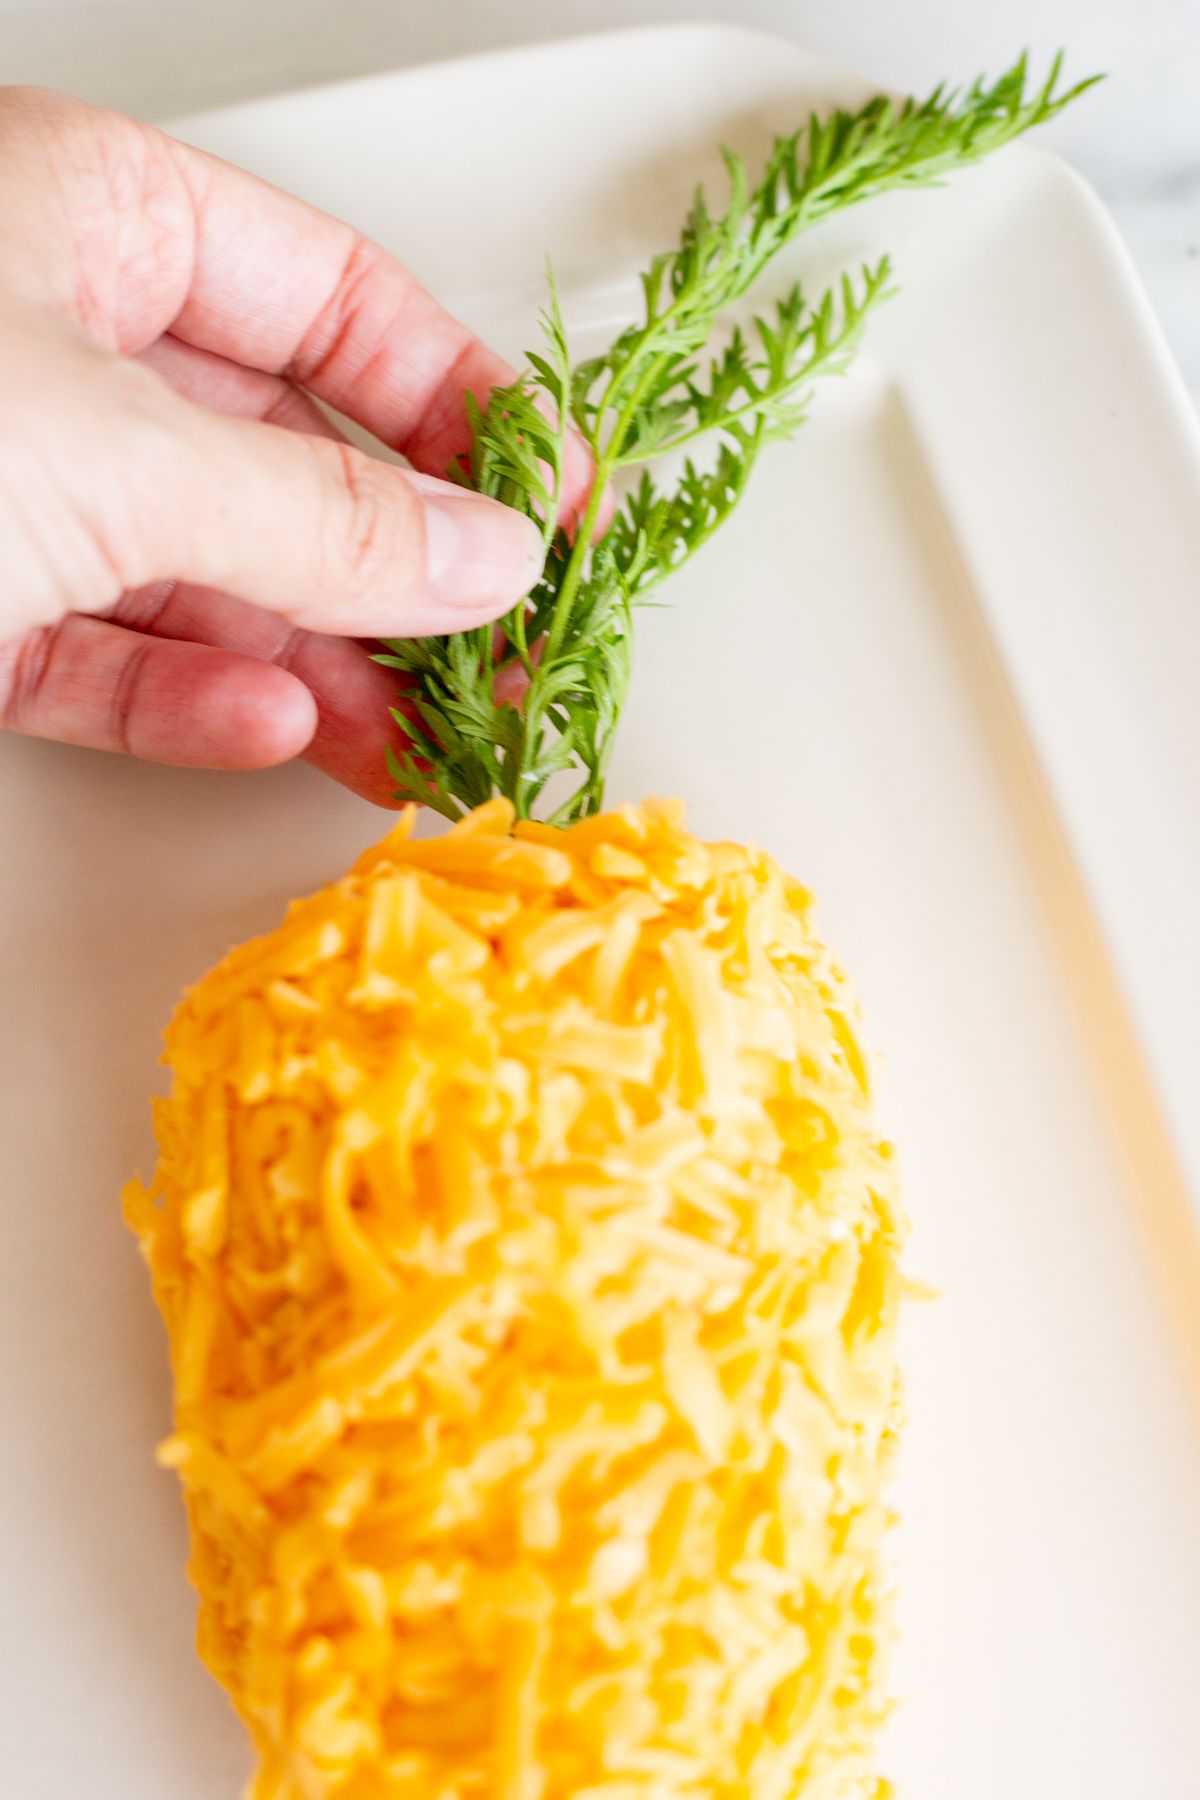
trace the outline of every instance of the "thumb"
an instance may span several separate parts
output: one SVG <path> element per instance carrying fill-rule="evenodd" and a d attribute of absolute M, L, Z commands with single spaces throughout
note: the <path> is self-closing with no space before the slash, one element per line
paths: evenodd
<path fill-rule="evenodd" d="M 65 444 L 44 413 L 33 436 L 53 451 L 33 488 L 43 518 L 23 512 L 28 537 L 17 563 L 24 577 L 8 597 L 19 617 L 5 620 L 4 636 L 56 620 L 68 611 L 103 612 L 126 590 L 167 578 L 190 581 L 238 595 L 311 630 L 367 637 L 434 634 L 463 629 L 499 617 L 529 591 L 542 568 L 543 544 L 536 524 L 506 506 L 443 481 L 388 465 L 337 440 L 207 411 L 178 395 L 153 372 L 117 357 L 92 360 L 89 381 L 75 388 L 71 440 Z M 83 453 L 87 445 L 104 447 L 102 458 Z"/>

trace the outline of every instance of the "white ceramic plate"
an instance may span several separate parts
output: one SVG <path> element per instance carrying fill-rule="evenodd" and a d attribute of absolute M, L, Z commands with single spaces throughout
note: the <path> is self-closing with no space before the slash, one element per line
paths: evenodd
<path fill-rule="evenodd" d="M 1188 1183 L 1200 1186 L 1200 964 L 1193 921 L 1200 884 L 1200 466 L 1195 429 L 1122 251 L 1097 204 L 1064 167 L 1022 148 L 945 189 L 863 209 L 805 249 L 810 273 L 890 247 L 904 285 L 852 379 L 822 394 L 809 427 L 765 465 L 739 518 L 642 621 L 639 669 L 613 793 L 682 792 L 701 831 L 763 840 L 822 894 L 824 924 L 863 992 L 916 1225 L 911 1264 L 945 1291 L 909 1328 L 912 1427 L 903 1478 L 901 1710 L 885 1759 L 910 1800 L 1195 1800 L 1200 1759 L 1200 1445 L 1185 1371 L 1200 1325 Z M 246 1763 L 240 1730 L 193 1659 L 180 1504 L 150 1454 L 169 1417 L 163 1343 L 116 1202 L 121 1179 L 149 1159 L 146 1107 L 159 1031 L 180 988 L 231 941 L 272 923 L 286 898 L 336 873 L 383 821 L 303 768 L 238 778 L 159 770 L 15 740 L 1 746 L 4 1120 L 0 1121 L 0 1595 L 0 1788 L 37 1800 L 234 1800 Z M 572 43 L 288 96 L 184 122 L 182 133 L 339 211 L 398 251 L 475 326 L 511 353 L 530 341 L 545 252 L 553 254 L 579 350 L 631 304 L 633 270 L 665 241 L 720 138 L 752 154 L 814 104 L 861 98 L 861 83 L 782 45 L 736 31 L 694 28 Z"/>

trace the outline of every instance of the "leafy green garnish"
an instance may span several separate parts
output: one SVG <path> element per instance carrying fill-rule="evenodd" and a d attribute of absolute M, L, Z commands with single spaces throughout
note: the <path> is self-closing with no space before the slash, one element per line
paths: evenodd
<path fill-rule="evenodd" d="M 415 798 L 451 818 L 497 793 L 509 797 L 521 817 L 531 816 L 552 777 L 566 777 L 569 790 L 549 816 L 561 824 L 597 811 L 631 669 L 632 608 L 700 548 L 737 505 L 762 447 L 792 434 L 805 417 L 814 382 L 847 369 L 872 310 L 891 292 L 888 258 L 841 281 L 810 307 L 798 284 L 714 353 L 704 354 L 716 327 L 787 244 L 838 209 L 889 191 L 933 184 L 1055 115 L 1093 81 L 1059 92 L 1060 56 L 1041 85 L 1030 89 L 1025 56 L 990 86 L 979 80 L 961 97 L 939 86 L 924 102 L 875 98 L 856 113 L 838 111 L 777 140 L 754 187 L 737 155 L 723 150 L 730 191 L 724 211 L 714 217 L 699 190 L 674 249 L 655 257 L 641 278 L 642 314 L 603 354 L 572 365 L 554 283 L 542 322 L 544 345 L 517 382 L 493 391 L 484 410 L 469 402 L 473 435 L 469 483 L 540 521 L 548 550 L 544 572 L 529 598 L 503 621 L 500 642 L 491 626 L 440 638 L 392 641 L 380 660 L 405 674 L 407 709 L 396 713 L 412 747 L 389 758 L 400 798 Z M 557 518 L 568 419 L 595 458 L 595 478 L 583 518 L 564 530 Z M 656 487 L 645 464 L 708 437 L 717 447 L 702 467 L 688 456 L 672 485 Z M 640 471 L 598 542 L 595 533 L 612 479 L 628 469 Z M 520 704 L 496 699 L 498 681 L 510 690 L 517 665 L 528 685 Z"/>

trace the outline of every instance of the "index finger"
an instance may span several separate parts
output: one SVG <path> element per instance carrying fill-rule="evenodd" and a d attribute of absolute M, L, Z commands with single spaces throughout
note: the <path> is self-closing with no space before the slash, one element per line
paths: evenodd
<path fill-rule="evenodd" d="M 0 266 L 6 279 L 51 298 L 106 347 L 136 355 L 165 334 L 239 365 L 283 376 L 305 387 L 430 473 L 441 475 L 470 439 L 463 398 L 468 389 L 483 399 L 494 385 L 512 380 L 514 370 L 442 307 L 397 260 L 354 229 L 266 182 L 147 126 L 44 89 L 0 88 Z"/>
<path fill-rule="evenodd" d="M 431 473 L 440 474 L 470 443 L 464 396 L 469 390 L 483 402 L 493 386 L 511 381 L 516 371 L 442 307 L 401 263 L 355 229 L 265 182 L 167 137 L 161 140 L 190 196 L 195 230 L 190 286 L 170 332 L 190 344 L 297 382 Z"/>

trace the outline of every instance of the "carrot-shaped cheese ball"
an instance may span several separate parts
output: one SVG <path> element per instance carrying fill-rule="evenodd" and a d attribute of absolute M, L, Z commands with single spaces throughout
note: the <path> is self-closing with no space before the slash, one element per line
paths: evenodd
<path fill-rule="evenodd" d="M 809 896 L 764 854 L 689 836 L 676 808 L 651 802 L 555 831 L 512 822 L 497 800 L 436 841 L 413 841 L 406 820 L 346 877 L 293 908 L 276 932 L 235 952 L 186 997 L 167 1035 L 174 1092 L 158 1107 L 159 1165 L 151 1187 L 126 1194 L 170 1334 L 177 1393 L 175 1431 L 160 1451 L 187 1493 L 203 1655 L 250 1727 L 260 1758 L 254 1800 L 462 1796 L 531 1800 L 874 1795 L 872 1744 L 882 1713 L 884 1487 L 896 1419 L 897 1214 L 889 1149 L 876 1137 L 846 984 L 812 930 Z"/>

